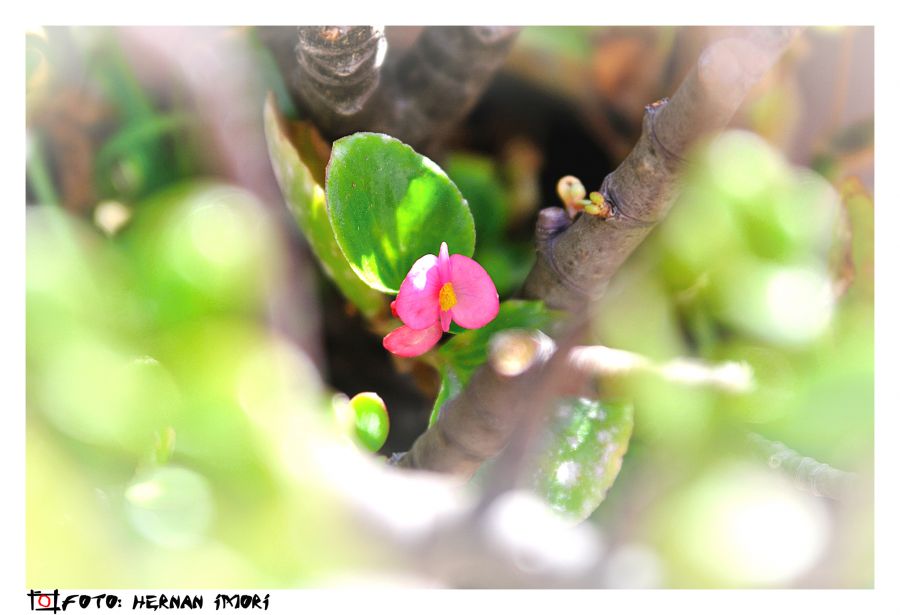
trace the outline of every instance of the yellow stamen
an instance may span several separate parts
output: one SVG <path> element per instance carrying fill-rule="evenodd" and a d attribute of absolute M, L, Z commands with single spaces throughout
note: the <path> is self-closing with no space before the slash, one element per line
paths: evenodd
<path fill-rule="evenodd" d="M 439 299 L 440 309 L 443 311 L 447 311 L 457 304 L 457 299 L 451 283 L 447 282 L 440 288 Z"/>

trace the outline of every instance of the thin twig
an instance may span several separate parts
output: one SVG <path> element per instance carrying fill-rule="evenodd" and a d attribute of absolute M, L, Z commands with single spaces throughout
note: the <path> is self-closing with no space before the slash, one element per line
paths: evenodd
<path fill-rule="evenodd" d="M 749 433 L 746 438 L 756 454 L 767 462 L 770 468 L 780 471 L 790 477 L 798 488 L 817 496 L 822 496 L 834 499 L 842 499 L 854 486 L 857 480 L 857 474 L 842 471 L 809 457 L 802 455 L 781 442 L 769 440 L 755 433 Z"/>
<path fill-rule="evenodd" d="M 748 393 L 755 388 L 753 372 L 748 363 L 728 362 L 713 364 L 694 358 L 680 357 L 663 362 L 656 362 L 642 355 L 628 351 L 597 345 L 577 347 L 570 353 L 569 362 L 575 368 L 591 374 L 611 376 L 637 372 L 653 373 L 670 382 L 694 386 L 707 386 L 731 393 Z"/>

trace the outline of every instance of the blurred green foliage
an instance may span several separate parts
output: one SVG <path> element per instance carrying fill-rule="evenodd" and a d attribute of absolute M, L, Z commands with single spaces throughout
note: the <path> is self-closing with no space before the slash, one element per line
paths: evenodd
<path fill-rule="evenodd" d="M 254 195 L 204 175 L 211 154 L 196 146 L 197 115 L 180 97 L 161 98 L 141 84 L 110 31 L 54 31 L 26 35 L 26 85 L 29 120 L 26 301 L 27 427 L 27 578 L 29 585 L 64 587 L 279 587 L 312 585 L 365 561 L 368 555 L 334 496 L 313 451 L 322 443 L 379 450 L 389 431 L 386 408 L 370 397 L 359 398 L 344 425 L 309 359 L 266 325 L 267 299 L 281 267 L 284 248 Z M 584 517 L 605 498 L 591 521 L 648 548 L 659 560 L 659 584 L 671 586 L 780 586 L 806 578 L 827 544 L 837 545 L 826 580 L 853 587 L 872 583 L 871 502 L 864 498 L 839 506 L 802 493 L 765 465 L 742 458 L 746 431 L 756 432 L 866 479 L 871 476 L 874 360 L 873 201 L 858 181 L 833 185 L 812 171 L 792 166 L 765 141 L 746 132 L 731 132 L 697 150 L 682 182 L 682 194 L 669 215 L 622 269 L 596 314 L 597 340 L 662 361 L 677 357 L 748 363 L 756 388 L 741 395 L 667 380 L 646 371 L 603 376 L 600 402 L 573 403 L 573 415 L 553 425 L 553 447 L 544 451 L 544 490 L 556 507 Z M 428 189 L 447 195 L 454 183 L 469 206 L 478 242 L 467 242 L 506 298 L 516 291 L 534 261 L 532 244 L 510 237 L 510 190 L 492 159 L 458 151 L 445 161 L 448 179 L 412 151 L 413 166 L 440 185 Z M 272 160 L 285 198 L 328 275 L 367 318 L 385 310 L 381 293 L 361 284 L 337 249 L 324 204 L 324 161 L 308 162 L 315 145 L 282 128 L 270 103 L 265 120 Z M 490 335 L 505 328 L 549 328 L 556 317 L 537 302 L 510 300 L 487 328 L 457 333 L 430 358 L 442 377 L 431 420 L 486 359 Z M 67 163 L 58 127 L 45 119 L 62 113 L 72 61 L 84 67 L 84 89 L 101 100 L 99 128 L 88 135 L 90 203 L 76 206 L 61 172 Z M 400 255 L 396 244 L 381 245 L 391 267 L 359 251 L 357 264 L 385 288 L 396 288 L 406 262 L 451 241 L 440 209 L 421 230 L 413 217 L 399 221 L 422 253 Z M 554 54 L 590 57 L 590 29 L 535 28 L 522 37 Z M 815 168 L 837 182 L 840 152 L 865 144 L 872 128 L 864 122 L 837 134 Z M 242 31 L 283 113 L 294 111 L 274 63 L 251 30 Z M 381 187 L 407 184 L 360 162 L 340 181 L 348 195 L 361 173 Z M 371 234 L 371 220 L 351 216 L 338 220 L 347 236 Z M 776 91 L 754 108 L 762 125 L 785 103 Z M 593 464 L 604 461 L 598 481 L 570 472 L 573 463 Z M 393 167 L 411 156 L 396 145 L 379 164 Z M 121 218 L 108 224 L 100 213 L 111 202 Z"/>
<path fill-rule="evenodd" d="M 304 442 L 339 437 L 327 413 L 318 377 L 307 358 L 264 326 L 261 296 L 278 247 L 253 196 L 233 187 L 203 182 L 173 188 L 152 199 L 123 236 L 110 243 L 95 230 L 55 208 L 39 207 L 28 210 L 27 229 L 28 500 L 28 579 L 31 584 L 62 586 L 290 586 L 310 583 L 339 562 L 346 564 L 355 553 L 321 476 L 316 476 Z"/>
<path fill-rule="evenodd" d="M 449 155 L 445 163 L 447 173 L 466 199 L 474 219 L 477 240 L 474 257 L 485 269 L 494 281 L 501 298 L 508 297 L 518 290 L 534 263 L 534 251 L 531 242 L 520 242 L 509 237 L 506 226 L 512 213 L 510 189 L 505 183 L 495 162 L 489 157 L 463 152 L 454 152 Z"/>
<path fill-rule="evenodd" d="M 602 378 L 605 394 L 635 402 L 635 439 L 619 485 L 627 499 L 629 461 L 639 475 L 642 467 L 656 467 L 653 510 L 630 520 L 644 540 L 659 549 L 666 584 L 691 587 L 726 586 L 765 586 L 789 584 L 815 563 L 830 540 L 846 541 L 845 561 L 835 565 L 842 583 L 854 586 L 871 584 L 871 496 L 864 488 L 872 473 L 874 345 L 872 276 L 873 206 L 863 189 L 838 191 L 818 174 L 788 164 L 779 152 L 749 132 L 728 132 L 697 149 L 688 167 L 680 196 L 666 219 L 623 268 L 598 310 L 597 333 L 604 344 L 661 359 L 692 355 L 712 362 L 739 361 L 751 366 L 755 385 L 749 393 L 737 394 L 668 381 L 652 374 L 634 373 Z M 745 436 L 749 431 L 783 442 L 819 461 L 859 474 L 863 491 L 842 507 L 862 525 L 843 526 L 832 505 L 800 492 L 766 465 L 731 462 L 746 451 Z M 616 502 L 597 516 L 601 523 L 616 515 Z"/>

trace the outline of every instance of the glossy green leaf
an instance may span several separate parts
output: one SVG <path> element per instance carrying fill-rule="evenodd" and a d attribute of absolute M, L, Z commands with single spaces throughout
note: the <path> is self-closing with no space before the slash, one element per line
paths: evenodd
<path fill-rule="evenodd" d="M 269 153 L 277 180 L 291 212 L 326 274 L 332 279 L 347 299 L 357 306 L 364 315 L 371 317 L 379 313 L 384 307 L 384 297 L 363 283 L 350 267 L 337 243 L 326 211 L 324 191 L 316 178 L 319 173 L 324 177 L 324 165 L 316 154 L 312 135 L 307 132 L 304 139 L 300 139 L 302 156 L 285 133 L 279 120 L 273 98 L 269 97 L 265 106 L 264 116 L 265 130 Z"/>
<path fill-rule="evenodd" d="M 535 476 L 535 488 L 554 510 L 575 521 L 583 521 L 600 505 L 617 476 L 633 430 L 633 410 L 630 404 L 609 403 L 585 398 L 568 398 L 560 402 L 551 420 L 544 446 L 538 458 Z"/>
<path fill-rule="evenodd" d="M 442 242 L 447 241 L 450 252 L 472 256 L 475 243 L 474 222 L 467 203 L 458 189 L 440 167 L 405 144 L 387 135 L 371 133 L 358 133 L 335 141 L 327 170 L 326 193 L 327 208 L 337 242 L 355 272 L 371 287 L 389 293 L 395 293 L 416 260 L 426 254 L 437 254 Z"/>
<path fill-rule="evenodd" d="M 468 330 L 455 336 L 440 348 L 439 353 L 442 364 L 440 368 L 441 386 L 430 419 L 430 425 L 436 421 L 441 408 L 445 402 L 453 398 L 468 382 L 473 372 L 487 360 L 489 342 L 492 335 L 500 331 L 510 329 L 523 329 L 538 330 L 547 327 L 557 318 L 559 313 L 545 307 L 542 301 L 509 300 L 501 303 L 498 315 L 491 323 L 479 329 Z"/>

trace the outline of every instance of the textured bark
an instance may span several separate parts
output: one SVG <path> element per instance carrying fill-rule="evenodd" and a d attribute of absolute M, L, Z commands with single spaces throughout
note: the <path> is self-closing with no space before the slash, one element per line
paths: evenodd
<path fill-rule="evenodd" d="M 572 310 L 600 297 L 618 268 L 668 211 L 677 190 L 677 172 L 689 147 L 706 135 L 724 128 L 750 89 L 777 59 L 796 33 L 797 28 L 756 28 L 748 31 L 746 38 L 728 38 L 714 43 L 703 52 L 696 65 L 670 100 L 665 99 L 646 106 L 642 134 L 634 148 L 618 168 L 604 179 L 600 191 L 613 210 L 607 219 L 582 214 L 568 228 L 560 228 L 560 213 L 543 213 L 538 222 L 538 258 L 523 287 L 523 296 L 544 300 L 550 307 Z"/>
<path fill-rule="evenodd" d="M 345 134 L 361 128 L 353 128 L 365 120 L 367 105 L 374 95 L 380 82 L 380 69 L 388 47 L 383 28 L 370 26 L 316 26 L 298 28 L 295 49 L 296 70 L 292 71 L 292 88 L 299 96 L 321 130 L 330 134 Z"/>
<path fill-rule="evenodd" d="M 427 27 L 415 44 L 392 71 L 392 78 L 384 92 L 388 99 L 382 101 L 389 112 L 382 116 L 380 126 L 383 131 L 421 149 L 431 149 L 468 113 L 479 98 L 493 75 L 505 59 L 520 28 L 510 27 Z"/>
<path fill-rule="evenodd" d="M 519 29 L 510 27 L 428 26 L 409 50 L 401 57 L 389 53 L 383 28 L 370 26 L 306 26 L 297 28 L 272 27 L 261 29 L 261 38 L 273 52 L 294 96 L 323 132 L 333 139 L 359 131 L 385 132 L 420 150 L 433 149 L 453 126 L 471 109 L 506 56 Z"/>
<path fill-rule="evenodd" d="M 549 338 L 524 333 L 497 335 L 492 342 L 489 361 L 473 374 L 467 386 L 460 394 L 445 405 L 436 422 L 416 440 L 409 452 L 397 459 L 396 466 L 450 473 L 468 478 L 487 460 L 494 457 L 504 448 L 517 425 L 523 398 L 530 389 L 528 383 L 533 382 L 553 351 Z"/>

